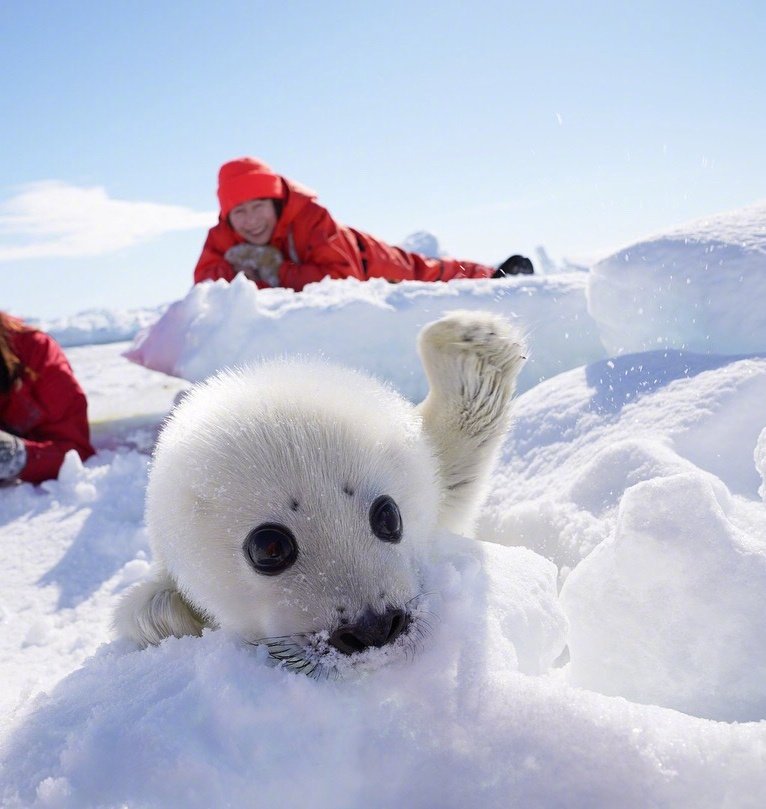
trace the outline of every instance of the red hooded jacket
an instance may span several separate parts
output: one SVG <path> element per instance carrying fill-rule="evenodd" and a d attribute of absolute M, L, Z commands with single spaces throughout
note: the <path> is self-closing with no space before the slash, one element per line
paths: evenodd
<path fill-rule="evenodd" d="M 74 448 L 83 460 L 94 454 L 89 438 L 86 397 L 59 345 L 47 334 L 24 326 L 16 321 L 12 321 L 16 327 L 7 331 L 11 349 L 21 362 L 21 373 L 12 383 L 9 393 L 0 393 L 0 428 L 22 439 L 26 447 L 27 461 L 19 476 L 22 480 L 35 483 L 57 477 L 66 452 Z"/>
<path fill-rule="evenodd" d="M 281 202 L 281 211 L 269 244 L 280 251 L 284 259 L 279 271 L 279 285 L 299 291 L 307 284 L 328 277 L 337 279 L 351 277 L 364 280 L 378 276 L 393 281 L 411 280 L 434 281 L 458 278 L 484 278 L 493 275 L 495 268 L 479 264 L 448 259 L 432 259 L 391 246 L 367 234 L 336 222 L 325 208 L 318 204 L 314 193 L 294 182 L 275 174 L 268 166 L 253 158 L 243 158 L 223 165 L 219 178 L 219 197 L 221 208 L 219 223 L 210 230 L 194 273 L 194 283 L 222 278 L 231 282 L 236 271 L 223 257 L 229 248 L 246 241 L 228 224 L 228 215 L 233 207 L 254 198 L 278 198 Z"/>

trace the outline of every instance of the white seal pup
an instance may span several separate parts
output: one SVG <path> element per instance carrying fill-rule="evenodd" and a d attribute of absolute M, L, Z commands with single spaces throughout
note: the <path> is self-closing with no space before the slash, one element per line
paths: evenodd
<path fill-rule="evenodd" d="M 318 638 L 346 655 L 421 633 L 413 614 L 421 589 L 419 556 L 437 526 L 469 535 L 506 428 L 516 380 L 524 359 L 521 337 L 506 319 L 486 312 L 457 311 L 423 328 L 417 345 L 431 389 L 418 407 L 367 375 L 317 361 L 274 361 L 244 370 L 224 371 L 193 389 L 175 408 L 159 436 L 150 472 L 146 517 L 154 558 L 153 577 L 129 590 L 118 606 L 114 622 L 119 633 L 146 647 L 172 635 L 200 634 L 205 626 L 225 628 L 249 643 L 268 645 L 271 654 L 297 669 L 314 670 L 308 655 Z"/>

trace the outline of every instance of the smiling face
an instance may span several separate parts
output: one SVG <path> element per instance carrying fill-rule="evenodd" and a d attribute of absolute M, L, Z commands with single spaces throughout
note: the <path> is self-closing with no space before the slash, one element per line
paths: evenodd
<path fill-rule="evenodd" d="M 270 199 L 253 199 L 236 206 L 229 213 L 229 221 L 233 229 L 243 238 L 250 243 L 263 246 L 268 244 L 275 229 L 278 217 L 274 200 Z"/>
<path fill-rule="evenodd" d="M 414 408 L 394 393 L 358 374 L 318 364 L 283 363 L 266 365 L 254 371 L 221 375 L 184 398 L 163 432 L 154 459 L 148 494 L 147 521 L 155 550 L 187 598 L 217 624 L 249 641 L 322 632 L 340 634 L 336 648 L 346 652 L 360 639 L 344 634 L 344 627 L 361 626 L 360 634 L 372 633 L 370 645 L 380 645 L 408 624 L 408 604 L 420 594 L 419 557 L 435 525 L 439 497 L 435 464 Z M 354 388 L 353 398 L 342 393 Z"/>

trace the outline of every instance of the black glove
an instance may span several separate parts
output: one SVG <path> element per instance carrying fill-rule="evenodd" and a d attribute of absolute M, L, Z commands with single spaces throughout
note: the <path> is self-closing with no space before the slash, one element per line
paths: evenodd
<path fill-rule="evenodd" d="M 15 478 L 24 468 L 27 460 L 26 447 L 22 440 L 16 436 L 3 430 L 0 430 L 0 482 L 11 480 Z"/>
<path fill-rule="evenodd" d="M 517 254 L 511 256 L 500 265 L 492 276 L 492 278 L 502 278 L 520 274 L 534 274 L 533 264 L 529 258 Z"/>
<path fill-rule="evenodd" d="M 242 243 L 229 248 L 224 255 L 225 260 L 232 264 L 236 272 L 241 272 L 252 281 L 259 280 L 272 287 L 279 286 L 279 268 L 283 261 L 282 253 L 276 248 L 268 245 L 263 246 L 246 243 Z"/>

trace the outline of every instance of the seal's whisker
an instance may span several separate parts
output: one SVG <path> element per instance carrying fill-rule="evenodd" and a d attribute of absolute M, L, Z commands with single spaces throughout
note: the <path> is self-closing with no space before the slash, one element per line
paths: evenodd
<path fill-rule="evenodd" d="M 292 642 L 293 639 L 300 640 L 304 640 L 309 637 L 309 633 L 296 633 L 287 635 L 279 636 L 263 637 L 250 640 L 247 642 L 254 645 L 261 645 L 259 644 L 267 645 L 273 642 L 281 643 Z"/>
<path fill-rule="evenodd" d="M 425 627 L 429 631 L 433 631 L 433 625 L 430 620 L 424 617 L 419 616 L 416 623 L 421 627 Z"/>
<path fill-rule="evenodd" d="M 431 595 L 439 595 L 438 591 L 424 591 L 414 596 L 404 603 L 405 608 L 406 607 L 414 602 Z"/>
<path fill-rule="evenodd" d="M 423 642 L 428 638 L 432 631 L 431 626 L 423 622 L 419 622 L 417 626 L 413 629 L 414 634 L 417 635 L 417 642 L 419 643 Z"/>

